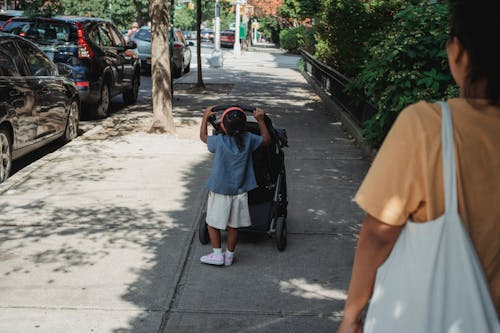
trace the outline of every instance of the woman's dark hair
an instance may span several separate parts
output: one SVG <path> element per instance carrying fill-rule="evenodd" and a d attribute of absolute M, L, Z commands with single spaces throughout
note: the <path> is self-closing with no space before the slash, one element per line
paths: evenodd
<path fill-rule="evenodd" d="M 486 79 L 486 98 L 495 103 L 500 103 L 500 54 L 496 50 L 497 41 L 500 30 L 500 21 L 499 17 L 500 9 L 500 0 L 449 0 L 450 18 L 450 35 L 459 39 L 469 56 L 469 66 L 468 71 L 463 89 L 465 97 L 473 97 L 473 87 L 479 80 Z"/>
<path fill-rule="evenodd" d="M 230 108 L 225 111 L 222 118 L 222 127 L 226 134 L 230 136 L 235 137 L 238 147 L 241 150 L 243 144 L 243 140 L 242 136 L 245 130 L 246 124 L 246 116 L 245 112 L 241 109 L 237 108 Z"/>

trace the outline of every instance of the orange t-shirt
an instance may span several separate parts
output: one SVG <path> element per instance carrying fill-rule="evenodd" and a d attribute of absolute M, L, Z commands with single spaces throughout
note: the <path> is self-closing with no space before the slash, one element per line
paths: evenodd
<path fill-rule="evenodd" d="M 444 213 L 444 203 L 441 140 L 441 111 L 439 105 L 425 102 L 419 102 L 408 107 L 401 112 L 385 140 L 370 168 L 355 198 L 360 207 L 369 214 L 390 225 L 403 225 L 410 218 L 416 222 L 432 221 Z M 497 311 L 500 315 L 500 106 L 490 106 L 485 100 L 468 100 L 457 98 L 448 101 L 452 114 L 454 132 L 459 213 L 473 243 L 484 270 Z"/>

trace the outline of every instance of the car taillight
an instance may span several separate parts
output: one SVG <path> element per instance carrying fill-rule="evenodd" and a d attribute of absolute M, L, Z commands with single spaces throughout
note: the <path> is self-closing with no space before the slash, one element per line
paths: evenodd
<path fill-rule="evenodd" d="M 93 50 L 91 48 L 86 41 L 84 35 L 84 28 L 82 23 L 78 22 L 76 24 L 77 28 L 78 46 L 78 58 L 83 59 L 89 59 L 93 58 L 94 54 Z"/>
<path fill-rule="evenodd" d="M 81 87 L 87 87 L 88 89 L 89 85 L 89 82 L 87 81 L 77 81 L 76 84 L 76 86 Z"/>
<path fill-rule="evenodd" d="M 183 47 L 182 43 L 176 42 L 174 42 L 173 47 L 175 49 L 179 49 Z"/>

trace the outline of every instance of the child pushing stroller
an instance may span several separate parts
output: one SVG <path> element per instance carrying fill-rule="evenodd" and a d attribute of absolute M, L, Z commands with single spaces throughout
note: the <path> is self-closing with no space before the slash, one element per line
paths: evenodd
<path fill-rule="evenodd" d="M 216 114 L 211 106 L 205 110 L 200 130 L 200 139 L 207 144 L 208 150 L 215 155 L 212 169 L 207 184 L 208 193 L 206 220 L 208 227 L 208 233 L 213 250 L 210 254 L 201 257 L 200 261 L 205 264 L 230 266 L 233 261 L 238 234 L 238 228 L 247 227 L 252 225 L 248 203 L 248 192 L 258 187 L 254 172 L 252 153 L 262 145 L 267 147 L 271 142 L 271 138 L 265 122 L 265 114 L 262 109 L 256 108 L 253 114 L 260 131 L 260 135 L 255 134 L 245 131 L 247 116 L 245 111 L 237 105 L 224 110 L 220 119 L 221 134 L 208 136 L 208 123 Z M 222 253 L 221 238 L 221 230 L 227 230 L 227 244 L 226 251 Z"/>

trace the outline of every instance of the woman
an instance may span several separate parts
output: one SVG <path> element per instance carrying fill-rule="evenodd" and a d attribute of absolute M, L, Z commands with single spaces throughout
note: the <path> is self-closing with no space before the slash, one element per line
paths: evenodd
<path fill-rule="evenodd" d="M 500 314 L 500 66 L 494 40 L 500 28 L 500 21 L 497 17 L 500 9 L 500 1 L 476 0 L 450 0 L 451 34 L 446 46 L 449 66 L 453 77 L 460 90 L 460 98 L 447 100 L 452 112 L 455 146 L 459 214 L 481 263 L 497 313 Z M 360 232 L 347 299 L 344 310 L 344 319 L 337 333 L 363 332 L 361 313 L 371 298 L 377 270 L 389 256 L 406 221 L 423 222 L 434 220 L 444 212 L 443 171 L 441 144 L 441 111 L 438 104 L 420 102 L 406 108 L 399 116 L 383 144 L 356 196 L 355 200 L 367 214 Z"/>

